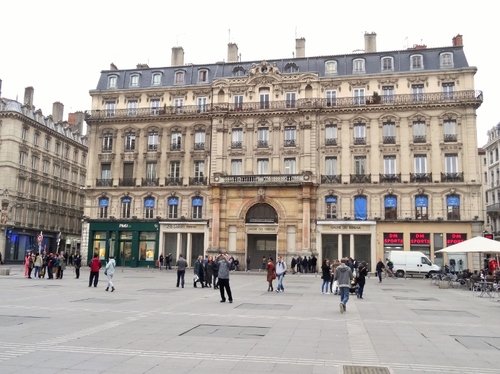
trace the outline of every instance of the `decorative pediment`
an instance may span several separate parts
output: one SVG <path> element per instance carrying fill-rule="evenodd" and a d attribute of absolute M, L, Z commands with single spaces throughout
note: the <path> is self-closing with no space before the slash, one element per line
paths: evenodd
<path fill-rule="evenodd" d="M 187 96 L 188 90 L 177 90 L 175 91 L 169 91 L 169 99 L 171 102 L 173 98 L 179 98 L 183 97 L 183 98 L 187 99 Z"/>
<path fill-rule="evenodd" d="M 326 90 L 339 90 L 337 91 L 341 92 L 341 86 L 342 82 L 332 81 L 328 82 L 324 82 L 320 83 L 320 88 L 322 93 L 323 92 Z"/>
<path fill-rule="evenodd" d="M 396 88 L 398 88 L 398 83 L 399 79 L 395 79 L 387 78 L 385 79 L 381 79 L 377 80 L 378 82 L 378 89 L 381 89 L 383 85 L 384 86 L 388 85 L 392 85 Z"/>
<path fill-rule="evenodd" d="M 349 91 L 350 91 L 354 88 L 365 88 L 369 91 L 370 90 L 369 81 L 369 80 L 356 79 L 358 80 L 354 80 L 348 81 L 349 87 Z"/>
<path fill-rule="evenodd" d="M 407 80 L 407 87 L 410 88 L 412 84 L 423 84 L 426 86 L 430 85 L 429 84 L 428 81 L 428 77 L 424 77 L 418 76 L 416 77 L 408 77 Z"/>
<path fill-rule="evenodd" d="M 280 75 L 281 74 L 278 68 L 276 63 L 272 64 L 266 61 L 262 61 L 260 64 L 252 64 L 252 68 L 249 71 L 249 77 L 260 76 L 276 75 Z"/>
<path fill-rule="evenodd" d="M 438 79 L 437 83 L 439 87 L 443 82 L 453 82 L 459 85 L 459 74 L 445 74 L 441 75 L 438 75 Z"/>

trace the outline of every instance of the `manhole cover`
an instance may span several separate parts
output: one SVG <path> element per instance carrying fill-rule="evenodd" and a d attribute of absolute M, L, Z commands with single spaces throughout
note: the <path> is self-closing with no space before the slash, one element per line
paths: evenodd
<path fill-rule="evenodd" d="M 343 366 L 343 373 L 346 374 L 390 374 L 390 370 L 386 367 L 366 366 Z"/>
<path fill-rule="evenodd" d="M 291 305 L 275 304 L 260 304 L 244 303 L 239 305 L 235 308 L 242 309 L 246 309 L 265 310 L 289 310 L 291 307 Z"/>
<path fill-rule="evenodd" d="M 179 335 L 182 336 L 190 336 L 213 337 L 225 338 L 246 339 L 259 339 L 263 337 L 268 333 L 270 329 L 269 327 L 248 326 L 238 326 L 216 325 L 201 324 Z"/>

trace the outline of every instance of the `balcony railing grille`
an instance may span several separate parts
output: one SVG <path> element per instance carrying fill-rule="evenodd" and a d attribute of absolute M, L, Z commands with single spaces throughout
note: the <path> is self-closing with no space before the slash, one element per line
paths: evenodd
<path fill-rule="evenodd" d="M 371 175 L 369 174 L 351 174 L 350 177 L 350 183 L 371 183 Z"/>
<path fill-rule="evenodd" d="M 113 184 L 113 179 L 96 179 L 96 186 L 99 187 L 111 187 Z"/>
<path fill-rule="evenodd" d="M 464 180 L 464 173 L 462 172 L 456 172 L 454 173 L 441 173 L 441 182 L 463 182 Z"/>
<path fill-rule="evenodd" d="M 410 182 L 432 182 L 432 173 L 410 173 Z"/>
<path fill-rule="evenodd" d="M 136 178 L 120 178 L 119 181 L 119 186 L 125 186 L 130 187 L 135 186 L 135 184 Z"/>
<path fill-rule="evenodd" d="M 324 184 L 340 184 L 341 182 L 341 175 L 321 175 L 321 183 Z"/>
<path fill-rule="evenodd" d="M 398 174 L 381 174 L 379 175 L 379 179 L 381 183 L 400 183 L 401 181 L 401 175 L 400 173 Z"/>
<path fill-rule="evenodd" d="M 183 184 L 183 178 L 181 177 L 166 177 L 165 180 L 165 185 L 168 186 L 182 186 Z"/>
<path fill-rule="evenodd" d="M 426 136 L 424 135 L 415 135 L 413 138 L 413 142 L 416 143 L 425 143 L 426 141 Z"/>

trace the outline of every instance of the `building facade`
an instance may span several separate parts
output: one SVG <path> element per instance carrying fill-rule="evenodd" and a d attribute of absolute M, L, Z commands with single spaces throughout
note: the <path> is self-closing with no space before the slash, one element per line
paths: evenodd
<path fill-rule="evenodd" d="M 24 103 L 2 98 L 0 102 L 0 175 L 1 212 L 0 221 L 0 249 L 3 259 L 7 262 L 22 262 L 26 253 L 43 251 L 57 253 L 62 252 L 75 253 L 81 250 L 81 222 L 85 200 L 82 188 L 86 178 L 87 146 L 85 137 L 81 135 L 84 117 L 82 112 L 70 114 L 68 121 L 63 121 L 64 105 L 58 102 L 54 103 L 52 115 L 44 117 L 41 110 L 35 110 L 33 103 L 34 91 L 31 86 L 25 89 Z"/>
<path fill-rule="evenodd" d="M 500 155 L 500 124 L 496 125 L 487 132 L 488 138 L 487 144 L 483 148 L 484 152 L 481 159 L 483 169 L 484 195 L 487 218 L 485 227 L 485 231 L 492 234 L 496 239 L 500 238 Z"/>
<path fill-rule="evenodd" d="M 115 66 L 102 72 L 96 89 L 90 91 L 93 107 L 87 114 L 90 148 L 86 214 L 89 218 L 89 250 L 96 251 L 92 241 L 104 243 L 103 254 L 112 253 L 125 260 L 135 258 L 134 266 L 150 265 L 160 253 L 185 254 L 190 261 L 200 254 L 226 252 L 241 260 L 250 255 L 252 267 L 260 267 L 262 257 L 282 255 L 288 263 L 293 256 L 314 256 L 331 259 L 347 256 L 367 261 L 372 266 L 392 249 L 421 250 L 433 258 L 435 250 L 482 233 L 481 177 L 477 161 L 476 111 L 482 102 L 482 94 L 474 88 L 475 67 L 469 67 L 464 53 L 461 35 L 454 37 L 452 46 L 435 48 L 418 45 L 406 50 L 383 52 L 376 51 L 376 33 L 365 34 L 365 52 L 346 55 L 305 57 L 305 39 L 296 39 L 296 58 L 238 62 L 238 47 L 229 43 L 227 62 L 204 65 L 184 65 L 182 47 L 172 49 L 172 66 L 158 69 L 139 64 L 136 69 L 120 70 Z M 151 222 L 158 223 L 158 239 L 153 257 L 142 261 L 143 246 L 126 251 L 122 242 L 109 240 L 120 236 L 120 230 L 101 230 L 110 220 L 122 225 Z M 153 236 L 152 230 L 143 234 Z"/>

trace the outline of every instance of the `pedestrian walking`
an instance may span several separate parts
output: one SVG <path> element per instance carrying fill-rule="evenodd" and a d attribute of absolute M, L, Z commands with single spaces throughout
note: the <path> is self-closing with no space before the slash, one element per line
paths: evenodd
<path fill-rule="evenodd" d="M 35 258 L 34 267 L 34 278 L 40 278 L 40 269 L 41 269 L 43 265 L 43 261 L 42 256 L 40 253 L 37 253 Z"/>
<path fill-rule="evenodd" d="M 384 263 L 380 257 L 376 265 L 376 271 L 380 284 L 382 281 L 382 274 L 383 270 L 385 267 Z"/>
<path fill-rule="evenodd" d="M 75 275 L 76 275 L 75 279 L 79 279 L 80 275 L 81 261 L 81 256 L 79 253 L 75 256 L 74 261 Z"/>
<path fill-rule="evenodd" d="M 329 261 L 328 259 L 324 259 L 321 267 L 322 273 L 322 285 L 321 290 L 322 294 L 328 294 L 331 292 L 328 292 L 328 287 L 330 283 L 331 275 L 331 270 L 330 266 Z"/>
<path fill-rule="evenodd" d="M 251 258 L 249 255 L 246 260 L 246 269 L 248 273 L 250 270 Z"/>
<path fill-rule="evenodd" d="M 188 265 L 187 261 L 184 259 L 183 254 L 180 254 L 178 259 L 176 263 L 177 271 L 177 280 L 176 287 L 179 287 L 180 283 L 183 289 L 184 288 L 185 280 L 185 271 Z"/>
<path fill-rule="evenodd" d="M 106 265 L 104 273 L 107 277 L 107 287 L 104 291 L 109 291 L 110 286 L 111 288 L 111 292 L 114 292 L 115 288 L 114 287 L 113 280 L 113 276 L 115 271 L 116 263 L 114 259 L 114 256 L 109 256 L 108 261 Z"/>
<path fill-rule="evenodd" d="M 101 267 L 101 263 L 98 257 L 98 253 L 95 253 L 89 265 L 90 266 L 89 285 L 90 288 L 93 284 L 96 288 L 99 280 L 99 271 Z"/>
<path fill-rule="evenodd" d="M 349 299 L 349 292 L 351 284 L 353 277 L 351 269 L 346 264 L 348 259 L 343 258 L 340 264 L 335 271 L 334 275 L 334 279 L 338 282 L 340 298 L 340 302 L 339 306 L 340 308 L 340 312 L 343 313 L 346 311 L 346 305 Z"/>
<path fill-rule="evenodd" d="M 266 269 L 267 269 L 267 278 L 266 278 L 268 282 L 268 292 L 272 292 L 273 290 L 273 280 L 276 279 L 275 264 L 274 266 L 273 258 L 271 257 L 269 257 L 269 261 L 268 261 Z"/>
<path fill-rule="evenodd" d="M 229 282 L 230 270 L 230 265 L 229 258 L 227 254 L 220 254 L 217 259 L 218 271 L 218 284 L 220 289 L 221 303 L 226 301 L 225 291 L 230 304 L 233 302 L 232 294 Z"/>
<path fill-rule="evenodd" d="M 278 279 L 278 283 L 276 292 L 284 292 L 283 280 L 286 273 L 287 267 L 285 262 L 283 261 L 281 256 L 278 256 L 278 260 L 275 267 L 276 276 Z"/>
<path fill-rule="evenodd" d="M 200 283 L 203 289 L 205 287 L 204 282 L 204 275 L 203 260 L 203 256 L 200 255 L 195 263 L 193 268 L 194 270 L 193 283 L 193 287 L 197 289 L 197 282 L 201 282 Z"/>
<path fill-rule="evenodd" d="M 368 274 L 366 263 L 362 261 L 359 266 L 357 274 L 357 283 L 359 286 L 358 290 L 357 295 L 358 298 L 363 299 L 363 294 L 366 281 L 366 277 Z"/>

